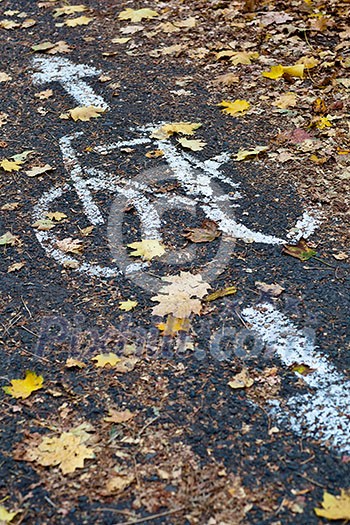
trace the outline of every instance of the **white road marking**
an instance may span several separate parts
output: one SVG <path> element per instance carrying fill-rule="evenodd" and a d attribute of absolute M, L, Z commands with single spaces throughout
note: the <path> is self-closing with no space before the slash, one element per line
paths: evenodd
<path fill-rule="evenodd" d="M 319 214 L 315 211 L 311 216 L 306 210 L 302 217 L 297 221 L 295 226 L 290 231 L 287 235 L 287 237 L 295 242 L 300 240 L 303 237 L 305 240 L 313 234 L 320 224 Z"/>
<path fill-rule="evenodd" d="M 288 367 L 294 364 L 305 364 L 315 371 L 305 376 L 297 374 L 311 391 L 304 394 L 297 394 L 281 403 L 276 401 L 271 402 L 271 412 L 282 424 L 288 422 L 293 430 L 301 436 L 306 435 L 315 439 L 341 453 L 350 453 L 350 427 L 349 423 L 350 411 L 350 382 L 323 356 L 316 350 L 313 342 L 284 315 L 267 302 L 258 306 L 244 308 L 241 315 L 250 326 L 252 330 L 256 331 L 266 344 L 272 347 L 284 365 Z"/>
<path fill-rule="evenodd" d="M 65 58 L 59 57 L 35 57 L 33 60 L 34 67 L 39 71 L 32 75 L 34 84 L 44 84 L 54 82 L 58 82 L 73 98 L 77 103 L 83 106 L 89 106 L 91 105 L 105 109 L 109 107 L 102 96 L 97 95 L 91 87 L 81 79 L 88 77 L 99 76 L 102 71 L 90 66 L 82 64 L 74 64 Z"/>

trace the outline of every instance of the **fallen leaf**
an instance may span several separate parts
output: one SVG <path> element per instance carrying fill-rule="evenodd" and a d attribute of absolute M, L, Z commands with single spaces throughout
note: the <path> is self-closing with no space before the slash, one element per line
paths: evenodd
<path fill-rule="evenodd" d="M 217 298 L 221 298 L 230 295 L 234 294 L 238 291 L 237 290 L 236 286 L 230 286 L 223 289 L 220 289 L 210 294 L 206 295 L 203 299 L 203 301 L 210 302 L 216 300 Z"/>
<path fill-rule="evenodd" d="M 53 91 L 50 89 L 46 89 L 48 90 L 45 90 L 35 94 L 34 96 L 37 98 L 39 98 L 41 100 L 45 100 L 52 96 L 53 95 Z"/>
<path fill-rule="evenodd" d="M 318 517 L 320 516 L 330 520 L 350 520 L 350 492 L 343 489 L 341 489 L 341 493 L 339 496 L 335 496 L 325 491 L 324 490 L 322 505 L 323 508 L 315 508 L 314 511 Z"/>
<path fill-rule="evenodd" d="M 321 117 L 315 121 L 315 126 L 319 129 L 321 130 L 326 128 L 327 127 L 332 127 L 332 123 L 330 121 L 327 117 Z"/>
<path fill-rule="evenodd" d="M 272 297 L 277 297 L 281 295 L 285 289 L 278 284 L 268 284 L 264 282 L 255 281 L 255 285 L 260 291 L 269 295 Z"/>
<path fill-rule="evenodd" d="M 146 153 L 145 156 L 148 158 L 156 158 L 160 157 L 164 155 L 164 151 L 162 150 L 156 149 L 158 150 L 153 150 Z"/>
<path fill-rule="evenodd" d="M 130 256 L 136 257 L 140 256 L 143 260 L 150 261 L 155 257 L 159 257 L 165 253 L 165 249 L 159 240 L 153 240 L 145 239 L 145 240 L 134 242 L 127 245 L 127 246 L 135 251 L 130 252 Z"/>
<path fill-rule="evenodd" d="M 18 513 L 18 511 L 16 512 L 8 512 L 4 506 L 2 505 L 0 505 L 0 524 L 4 524 L 4 525 L 11 522 L 13 519 Z"/>
<path fill-rule="evenodd" d="M 86 9 L 88 8 L 84 5 L 81 4 L 77 5 L 68 5 L 54 9 L 53 16 L 56 18 L 63 15 L 69 15 L 88 10 Z"/>
<path fill-rule="evenodd" d="M 250 104 L 248 101 L 244 100 L 237 99 L 234 101 L 228 101 L 224 100 L 220 103 L 217 105 L 225 108 L 222 111 L 223 113 L 228 114 L 233 116 L 242 115 L 246 113 L 249 109 L 250 108 Z"/>
<path fill-rule="evenodd" d="M 258 146 L 251 150 L 239 150 L 236 155 L 235 161 L 240 161 L 248 159 L 256 158 L 259 154 L 264 152 L 268 150 L 270 148 L 267 146 Z"/>
<path fill-rule="evenodd" d="M 8 267 L 7 272 L 8 273 L 9 273 L 13 272 L 18 271 L 25 266 L 25 264 L 24 262 L 20 262 L 18 263 L 14 263 Z"/>
<path fill-rule="evenodd" d="M 3 159 L 0 164 L 0 167 L 5 171 L 9 172 L 18 171 L 21 169 L 21 164 L 24 162 L 18 161 L 12 161 L 7 159 Z"/>
<path fill-rule="evenodd" d="M 36 52 L 45 52 L 48 50 L 53 48 L 56 44 L 49 41 L 45 41 L 38 44 L 31 46 L 31 49 Z"/>
<path fill-rule="evenodd" d="M 6 82 L 12 80 L 12 77 L 6 73 L 4 72 L 0 72 L 0 82 Z"/>
<path fill-rule="evenodd" d="M 68 112 L 71 118 L 75 121 L 79 120 L 84 121 L 88 121 L 92 118 L 97 118 L 101 116 L 101 113 L 105 113 L 105 109 L 99 107 L 91 106 L 83 106 L 74 108 L 69 110 Z"/>
<path fill-rule="evenodd" d="M 67 216 L 67 215 L 61 212 L 48 212 L 46 215 L 49 220 L 55 221 L 59 222 L 68 217 Z"/>
<path fill-rule="evenodd" d="M 4 211 L 12 211 L 16 209 L 22 205 L 18 202 L 11 202 L 3 205 L 0 209 Z"/>
<path fill-rule="evenodd" d="M 33 26 L 37 23 L 36 20 L 32 19 L 25 19 L 21 25 L 21 28 L 29 28 Z"/>
<path fill-rule="evenodd" d="M 194 140 L 187 139 L 186 137 L 182 137 L 184 138 L 179 138 L 178 141 L 183 147 L 189 149 L 193 151 L 201 151 L 205 147 L 207 143 L 203 141 L 194 139 Z"/>
<path fill-rule="evenodd" d="M 196 228 L 188 228 L 184 231 L 188 232 L 182 235 L 186 238 L 190 240 L 195 243 L 210 242 L 221 235 L 221 232 L 219 231 L 217 223 L 209 219 L 205 219 L 200 227 Z"/>
<path fill-rule="evenodd" d="M 66 253 L 70 253 L 79 254 L 81 253 L 83 249 L 83 245 L 81 240 L 68 237 L 60 241 L 56 242 L 57 247 L 62 251 Z"/>
<path fill-rule="evenodd" d="M 139 9 L 136 10 L 131 8 L 127 8 L 119 13 L 118 18 L 122 20 L 130 20 L 133 22 L 138 22 L 142 20 L 143 19 L 151 19 L 159 16 L 157 12 L 153 10 L 147 8 Z"/>
<path fill-rule="evenodd" d="M 77 360 L 73 358 L 67 358 L 65 365 L 68 368 L 72 368 L 76 367 L 81 369 L 86 367 L 87 366 L 84 362 Z"/>
<path fill-rule="evenodd" d="M 110 353 L 103 354 L 99 354 L 91 359 L 91 360 L 96 361 L 95 366 L 99 368 L 101 367 L 102 368 L 108 365 L 112 366 L 113 367 L 122 360 L 120 359 L 122 358 L 118 357 L 115 353 L 110 352 Z"/>
<path fill-rule="evenodd" d="M 345 260 L 349 258 L 349 255 L 347 253 L 343 252 L 338 252 L 340 253 L 332 254 L 332 256 L 337 260 L 341 260 L 339 261 Z"/>
<path fill-rule="evenodd" d="M 172 336 L 176 335 L 180 331 L 184 332 L 188 332 L 190 328 L 189 318 L 177 318 L 170 314 L 169 314 L 165 323 L 159 323 L 155 326 L 161 331 L 163 336 Z"/>
<path fill-rule="evenodd" d="M 18 236 L 14 236 L 11 232 L 7 232 L 1 236 L 0 237 L 0 246 L 3 245 L 9 245 L 13 246 L 16 244 L 20 244 L 20 241 Z"/>
<path fill-rule="evenodd" d="M 11 157 L 15 162 L 20 163 L 26 161 L 26 160 L 30 154 L 34 152 L 34 150 L 26 150 L 21 153 L 14 155 Z"/>
<path fill-rule="evenodd" d="M 308 375 L 312 373 L 317 369 L 314 369 L 305 364 L 301 363 L 302 364 L 295 364 L 290 367 L 291 371 L 298 373 L 303 376 L 304 376 Z"/>
<path fill-rule="evenodd" d="M 43 376 L 37 376 L 36 373 L 28 370 L 26 371 L 26 375 L 25 379 L 15 379 L 11 380 L 11 386 L 2 387 L 5 393 L 8 394 L 17 399 L 19 398 L 24 399 L 28 398 L 32 392 L 42 388 L 43 382 Z"/>
<path fill-rule="evenodd" d="M 63 474 L 73 473 L 78 468 L 83 468 L 85 459 L 93 459 L 95 456 L 93 449 L 86 446 L 83 441 L 82 437 L 71 432 L 64 432 L 58 437 L 44 437 L 39 445 L 29 449 L 26 453 L 25 458 L 28 461 L 35 461 L 43 466 L 59 466 Z"/>
<path fill-rule="evenodd" d="M 175 133 L 186 135 L 193 135 L 195 130 L 203 125 L 199 123 L 181 122 L 175 122 L 171 123 L 162 125 L 159 129 L 155 130 L 151 135 L 152 138 L 156 138 L 162 140 L 167 139 Z"/>
<path fill-rule="evenodd" d="M 66 26 L 70 27 L 74 27 L 83 25 L 87 25 L 94 20 L 92 17 L 82 16 L 79 17 L 71 19 L 67 19 L 64 23 Z"/>
<path fill-rule="evenodd" d="M 127 373 L 133 370 L 135 366 L 139 361 L 139 358 L 135 357 L 124 357 L 119 360 L 119 361 L 113 368 L 114 371 L 120 373 Z M 128 346 L 132 346 L 130 345 L 125 345 Z M 125 349 L 124 347 L 124 351 L 125 353 Z"/>
<path fill-rule="evenodd" d="M 326 104 L 324 100 L 320 98 L 316 98 L 313 103 L 312 106 L 313 112 L 317 114 L 324 114 L 327 112 L 327 108 Z"/>
<path fill-rule="evenodd" d="M 126 422 L 130 420 L 134 417 L 135 417 L 135 414 L 129 411 L 128 409 L 123 411 L 118 411 L 112 408 L 109 408 L 109 415 L 103 419 L 105 422 L 114 423 L 118 424 Z"/>
<path fill-rule="evenodd" d="M 308 260 L 317 254 L 317 252 L 308 246 L 305 239 L 300 239 L 296 245 L 283 245 L 283 253 L 299 259 L 301 261 L 306 261 Z"/>
<path fill-rule="evenodd" d="M 34 177 L 55 169 L 56 168 L 54 168 L 48 164 L 46 164 L 43 166 L 32 167 L 30 170 L 26 171 L 25 170 L 26 175 L 30 177 Z"/>
<path fill-rule="evenodd" d="M 291 92 L 289 92 L 282 95 L 279 97 L 273 102 L 273 106 L 274 106 L 280 109 L 286 109 L 289 107 L 293 107 L 296 105 L 296 101 L 297 97 L 295 93 Z"/>
<path fill-rule="evenodd" d="M 92 232 L 94 230 L 94 226 L 88 226 L 88 227 L 81 229 L 80 232 L 83 236 L 89 236 Z"/>
<path fill-rule="evenodd" d="M 296 77 L 303 78 L 304 76 L 304 71 L 305 67 L 304 64 L 298 64 L 298 63 L 293 66 L 285 66 L 279 65 L 271 67 L 270 71 L 266 71 L 262 73 L 262 77 L 263 76 L 270 79 L 276 80 L 283 77 L 286 74 L 292 77 Z"/>
<path fill-rule="evenodd" d="M 111 40 L 112 43 L 119 44 L 124 44 L 128 42 L 132 38 L 128 37 L 118 37 L 120 38 L 115 38 Z"/>
<path fill-rule="evenodd" d="M 119 309 L 125 311 L 129 311 L 136 307 L 138 304 L 138 302 L 136 301 L 129 300 L 125 301 L 121 301 L 119 304 Z"/>
<path fill-rule="evenodd" d="M 0 21 L 0 27 L 1 27 L 7 30 L 11 30 L 15 28 L 20 26 L 21 25 L 11 20 L 7 20 L 5 19 Z"/>
<path fill-rule="evenodd" d="M 254 383 L 254 380 L 250 377 L 248 372 L 247 369 L 243 368 L 241 372 L 235 375 L 231 381 L 227 384 L 233 389 L 236 389 L 247 388 L 251 387 Z"/>
<path fill-rule="evenodd" d="M 240 77 L 232 73 L 228 73 L 219 76 L 215 78 L 216 79 L 212 82 L 215 84 L 222 84 L 227 86 L 231 86 L 231 85 L 239 82 L 240 81 Z"/>
<path fill-rule="evenodd" d="M 244 52 L 239 52 L 233 53 L 233 54 L 230 58 L 230 62 L 235 66 L 240 64 L 245 65 L 249 65 L 251 64 L 253 60 L 255 60 L 259 58 L 259 53 L 255 52 L 250 52 L 242 51 Z"/>
<path fill-rule="evenodd" d="M 181 271 L 179 275 L 167 277 L 162 277 L 162 280 L 168 283 L 160 288 L 158 295 L 151 298 L 150 300 L 160 302 L 152 310 L 152 314 L 163 316 L 170 314 L 177 318 L 187 318 L 193 313 L 199 314 L 201 307 L 201 299 L 206 295 L 211 286 L 207 283 L 203 282 L 201 275 L 197 275 Z"/>
<path fill-rule="evenodd" d="M 115 476 L 114 476 L 107 481 L 106 486 L 106 492 L 109 494 L 113 494 L 117 492 L 121 492 L 131 485 L 135 479 L 136 478 L 132 475 L 123 474 L 119 474 Z"/>
<path fill-rule="evenodd" d="M 40 219 L 33 223 L 32 226 L 40 231 L 49 231 L 49 230 L 54 228 L 55 227 L 55 223 L 52 220 L 48 219 Z"/>

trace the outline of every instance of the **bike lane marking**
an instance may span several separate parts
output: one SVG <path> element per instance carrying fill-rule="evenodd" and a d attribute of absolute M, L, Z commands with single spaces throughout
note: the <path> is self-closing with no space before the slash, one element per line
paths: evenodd
<path fill-rule="evenodd" d="M 34 57 L 33 62 L 34 66 L 38 71 L 32 74 L 34 84 L 43 84 L 57 82 L 80 104 L 84 106 L 89 106 L 91 105 L 105 109 L 110 108 L 102 96 L 95 94 L 94 89 L 81 79 L 88 77 L 92 77 L 101 75 L 102 71 L 90 66 L 83 64 L 75 64 L 65 58 L 57 57 Z"/>
<path fill-rule="evenodd" d="M 295 372 L 312 391 L 305 394 L 297 394 L 287 399 L 283 407 L 279 401 L 270 400 L 271 414 L 282 424 L 288 423 L 294 432 L 301 436 L 306 435 L 321 442 L 339 452 L 350 453 L 350 381 L 332 365 L 327 358 L 321 355 L 316 349 L 314 343 L 283 314 L 267 302 L 256 306 L 244 308 L 242 312 L 242 317 L 261 338 L 279 357 L 282 363 L 287 367 L 297 364 L 304 364 L 314 370 L 305 376 Z"/>

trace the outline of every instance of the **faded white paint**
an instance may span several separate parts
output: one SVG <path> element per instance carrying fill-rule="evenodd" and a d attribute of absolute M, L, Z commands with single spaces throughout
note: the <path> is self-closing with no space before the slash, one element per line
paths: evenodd
<path fill-rule="evenodd" d="M 345 453 L 350 453 L 350 382 L 329 361 L 316 350 L 314 342 L 307 334 L 300 330 L 283 314 L 268 303 L 243 309 L 242 316 L 249 325 L 278 356 L 286 367 L 296 364 L 304 364 L 315 371 L 307 375 L 295 374 L 302 379 L 309 391 L 305 393 L 297 394 L 281 403 L 276 401 L 271 402 L 271 412 L 282 424 L 288 422 L 293 430 L 300 435 L 307 435 L 340 452 Z"/>
<path fill-rule="evenodd" d="M 82 64 L 74 64 L 65 58 L 44 56 L 46 57 L 35 57 L 33 60 L 34 68 L 38 71 L 32 75 L 34 84 L 45 84 L 54 82 L 58 82 L 65 90 L 79 105 L 86 106 L 91 105 L 105 109 L 109 107 L 102 96 L 96 94 L 92 88 L 87 83 L 82 80 L 82 78 L 99 76 L 103 72 L 93 67 Z"/>

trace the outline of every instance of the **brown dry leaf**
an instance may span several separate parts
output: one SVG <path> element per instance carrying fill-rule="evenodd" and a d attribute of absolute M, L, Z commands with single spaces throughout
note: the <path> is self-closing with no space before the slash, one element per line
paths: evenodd
<path fill-rule="evenodd" d="M 67 218 L 67 215 L 61 212 L 48 212 L 46 215 L 48 219 L 59 222 Z"/>
<path fill-rule="evenodd" d="M 250 377 L 247 369 L 243 368 L 241 372 L 235 375 L 231 381 L 227 384 L 233 389 L 236 389 L 247 388 L 251 387 L 254 383 L 254 380 Z"/>
<path fill-rule="evenodd" d="M 7 120 L 9 116 L 7 113 L 1 112 L 0 113 L 0 128 L 6 124 L 7 124 Z"/>
<path fill-rule="evenodd" d="M 294 107 L 296 104 L 297 96 L 294 92 L 289 92 L 282 95 L 273 102 L 273 106 L 275 106 L 280 109 L 286 109 L 289 107 Z"/>
<path fill-rule="evenodd" d="M 92 118 L 97 118 L 101 116 L 101 113 L 105 113 L 105 109 L 99 107 L 91 106 L 83 106 L 74 108 L 69 110 L 68 112 L 71 118 L 75 121 L 79 120 L 82 121 L 88 121 Z"/>
<path fill-rule="evenodd" d="M 48 219 L 38 219 L 34 224 L 33 222 L 32 227 L 37 229 L 40 231 L 49 231 L 49 230 L 54 228 L 55 227 L 55 223 L 52 220 Z"/>
<path fill-rule="evenodd" d="M 0 82 L 6 82 L 12 80 L 12 77 L 6 73 L 4 72 L 0 72 Z"/>
<path fill-rule="evenodd" d="M 112 408 L 109 408 L 109 415 L 103 419 L 105 422 L 114 423 L 118 424 L 126 422 L 132 419 L 136 414 L 129 411 L 128 409 L 123 411 L 118 411 Z"/>
<path fill-rule="evenodd" d="M 122 474 L 117 474 L 109 479 L 106 484 L 106 491 L 104 491 L 108 494 L 113 494 L 119 492 L 121 492 L 131 485 L 135 479 L 134 475 Z"/>
<path fill-rule="evenodd" d="M 57 242 L 57 247 L 62 251 L 66 253 L 68 253 L 81 254 L 83 249 L 82 241 L 78 239 L 73 240 L 73 238 L 69 237 Z"/>
<path fill-rule="evenodd" d="M 305 240 L 302 237 L 296 245 L 283 245 L 283 253 L 299 259 L 301 261 L 306 261 L 315 256 L 317 253 L 316 251 L 308 246 Z"/>
<path fill-rule="evenodd" d="M 226 86 L 230 86 L 236 83 L 240 82 L 240 77 L 235 74 L 231 73 L 227 73 L 219 76 L 214 79 L 213 83 L 216 84 L 222 84 Z"/>
<path fill-rule="evenodd" d="M 285 289 L 278 284 L 268 284 L 263 282 L 255 281 L 255 286 L 261 291 L 273 297 L 277 297 L 281 295 Z"/>
<path fill-rule="evenodd" d="M 13 272 L 18 271 L 24 267 L 25 265 L 25 263 L 24 262 L 20 262 L 18 263 L 14 263 L 8 267 L 7 272 L 8 273 L 9 273 Z"/>
<path fill-rule="evenodd" d="M 34 461 L 43 466 L 58 466 L 64 475 L 74 472 L 78 468 L 83 468 L 85 459 L 93 459 L 95 456 L 93 449 L 88 447 L 84 444 L 85 438 L 71 431 L 69 432 L 64 432 L 58 437 L 44 437 L 39 445 L 29 449 L 26 453 L 24 458 L 28 461 Z"/>
<path fill-rule="evenodd" d="M 242 52 L 236 52 L 231 55 L 230 60 L 234 66 L 241 64 L 244 65 L 250 65 L 252 62 L 252 60 L 256 60 L 259 58 L 259 54 L 256 52 L 248 52 L 244 51 Z"/>
<path fill-rule="evenodd" d="M 48 90 L 45 90 L 35 94 L 34 96 L 37 98 L 39 98 L 41 100 L 45 100 L 52 96 L 53 95 L 53 91 L 50 89 L 46 89 Z"/>
<path fill-rule="evenodd" d="M 53 47 L 47 50 L 47 54 L 67 53 L 68 53 L 72 52 L 72 48 L 64 41 L 58 41 Z"/>
<path fill-rule="evenodd" d="M 187 318 L 193 313 L 199 314 L 201 309 L 201 299 L 205 296 L 210 288 L 208 283 L 203 282 L 201 275 L 196 275 L 189 272 L 181 272 L 176 276 L 162 278 L 165 282 L 170 283 L 161 287 L 158 295 L 150 299 L 160 303 L 152 309 L 153 314 L 163 316 L 170 314 L 177 318 Z"/>
<path fill-rule="evenodd" d="M 210 242 L 212 241 L 221 235 L 216 222 L 209 219 L 205 219 L 200 227 L 196 228 L 189 228 L 185 230 L 187 233 L 181 235 L 190 240 L 195 243 Z"/>
<path fill-rule="evenodd" d="M 340 253 L 332 254 L 332 255 L 335 259 L 340 261 L 345 260 L 349 258 L 349 255 L 347 253 L 343 252 L 338 252 Z"/>
<path fill-rule="evenodd" d="M 1 27 L 7 30 L 11 30 L 15 28 L 20 26 L 20 24 L 15 22 L 11 20 L 7 20 L 5 19 L 0 21 L 0 27 Z"/>
<path fill-rule="evenodd" d="M 124 357 L 119 360 L 119 361 L 113 368 L 113 370 L 119 373 L 126 373 L 132 371 L 135 367 L 135 365 L 139 362 L 139 358 L 135 357 Z M 131 345 L 125 345 L 128 346 L 133 346 Z M 124 351 L 125 353 L 125 348 Z"/>
<path fill-rule="evenodd" d="M 65 365 L 68 368 L 72 368 L 76 367 L 82 369 L 80 368 L 84 368 L 87 366 L 84 362 L 77 360 L 73 358 L 67 358 Z"/>
<path fill-rule="evenodd" d="M 16 209 L 21 206 L 20 202 L 11 202 L 3 205 L 0 209 L 4 211 L 12 211 Z"/>
<path fill-rule="evenodd" d="M 144 155 L 148 158 L 155 158 L 162 157 L 164 155 L 164 151 L 162 150 L 153 150 L 148 152 Z"/>

